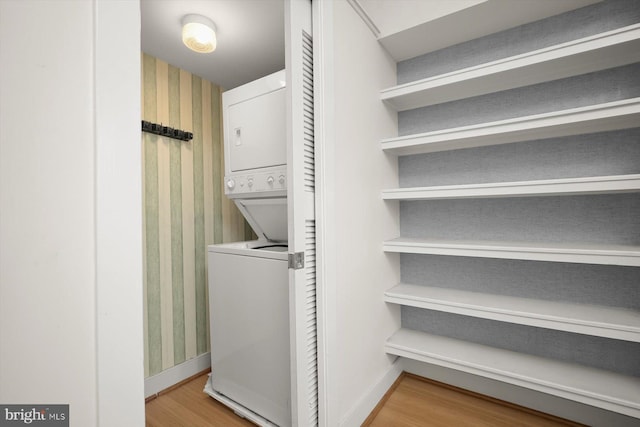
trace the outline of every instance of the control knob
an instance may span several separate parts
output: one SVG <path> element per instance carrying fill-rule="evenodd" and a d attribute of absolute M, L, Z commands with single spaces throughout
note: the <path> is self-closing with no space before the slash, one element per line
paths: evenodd
<path fill-rule="evenodd" d="M 253 185 L 253 178 L 249 178 L 248 180 L 248 184 L 247 182 L 249 188 L 251 188 Z"/>
<path fill-rule="evenodd" d="M 226 184 L 229 190 L 230 190 L 234 189 L 235 185 L 235 181 L 232 179 L 228 179 Z"/>
<path fill-rule="evenodd" d="M 273 185 L 274 181 L 274 180 L 273 176 L 269 176 L 267 179 L 267 182 L 269 185 Z"/>

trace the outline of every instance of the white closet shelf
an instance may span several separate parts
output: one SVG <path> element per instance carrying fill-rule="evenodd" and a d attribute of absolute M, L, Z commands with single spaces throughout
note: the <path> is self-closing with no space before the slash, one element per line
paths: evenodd
<path fill-rule="evenodd" d="M 401 329 L 388 339 L 384 349 L 387 353 L 489 378 L 561 397 L 634 417 L 640 417 L 640 378 L 622 375 L 607 371 L 550 359 L 491 347 L 407 329 Z"/>
<path fill-rule="evenodd" d="M 427 200 L 450 199 L 540 196 L 591 194 L 610 194 L 636 192 L 640 191 L 640 173 L 631 175 L 605 176 L 556 179 L 528 181 L 436 186 L 393 189 L 382 191 L 383 200 Z"/>
<path fill-rule="evenodd" d="M 431 10 L 429 14 L 430 18 L 427 22 L 414 23 L 408 28 L 389 28 L 387 32 L 378 35 L 378 41 L 397 62 L 467 41 L 536 21 L 595 3 L 602 0 L 525 1 L 520 1 L 517 8 L 505 7 L 505 0 L 483 0 L 471 2 L 456 2 L 462 4 L 454 5 L 449 4 L 446 11 L 437 11 Z M 374 33 L 379 32 L 376 27 Z"/>
<path fill-rule="evenodd" d="M 636 342 L 640 342 L 640 312 L 628 309 L 524 298 L 426 286 L 407 284 L 400 284 L 385 292 L 385 302 L 487 319 L 557 330 Z"/>
<path fill-rule="evenodd" d="M 381 141 L 383 150 L 396 155 L 408 155 L 520 142 L 528 140 L 553 138 L 638 127 L 640 123 L 640 97 L 552 112 L 440 130 L 385 139 Z"/>
<path fill-rule="evenodd" d="M 586 245 L 574 244 L 514 242 L 492 241 L 474 241 L 404 238 L 397 238 L 384 242 L 383 247 L 385 252 L 424 254 L 506 259 L 577 263 L 630 266 L 640 266 L 640 247 L 636 246 L 612 245 Z"/>
<path fill-rule="evenodd" d="M 640 60 L 640 23 L 629 26 L 526 53 L 427 78 L 386 89 L 381 91 L 381 99 L 399 111 L 417 108 L 539 83 L 634 63 Z"/>

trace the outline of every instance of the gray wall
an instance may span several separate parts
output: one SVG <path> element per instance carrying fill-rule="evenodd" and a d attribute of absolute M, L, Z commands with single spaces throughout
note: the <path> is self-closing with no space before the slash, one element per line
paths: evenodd
<path fill-rule="evenodd" d="M 640 268 L 613 266 L 497 259 L 408 254 L 401 254 L 401 280 L 405 283 L 519 297 L 616 307 L 640 310 Z"/>
<path fill-rule="evenodd" d="M 519 143 L 399 157 L 399 182 L 401 187 L 412 187 L 526 180 L 633 174 L 640 173 L 640 128 L 626 130 L 597 133 L 559 138 L 529 141 Z"/>
<path fill-rule="evenodd" d="M 640 96 L 640 63 L 629 65 L 572 77 L 470 98 L 404 111 L 398 114 L 398 132 L 400 136 L 443 129 L 488 122 L 579 107 L 631 98 Z"/>

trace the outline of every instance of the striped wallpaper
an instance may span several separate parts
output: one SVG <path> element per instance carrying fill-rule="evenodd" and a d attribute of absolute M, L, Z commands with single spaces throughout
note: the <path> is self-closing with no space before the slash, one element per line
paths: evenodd
<path fill-rule="evenodd" d="M 153 375 L 210 350 L 209 338 L 206 247 L 210 244 L 253 239 L 255 236 L 233 203 L 224 196 L 223 187 L 224 170 L 221 119 L 221 89 L 216 85 L 146 54 L 142 54 L 142 119 L 193 132 L 193 140 L 185 142 L 142 132 L 143 169 L 144 297 L 145 377 Z"/>

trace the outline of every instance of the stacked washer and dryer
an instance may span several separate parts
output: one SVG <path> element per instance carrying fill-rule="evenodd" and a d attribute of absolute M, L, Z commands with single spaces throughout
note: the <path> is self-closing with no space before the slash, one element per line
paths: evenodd
<path fill-rule="evenodd" d="M 287 173 L 285 87 L 285 74 L 284 70 L 226 92 L 222 94 L 224 128 L 225 194 L 232 199 L 257 235 L 258 240 L 208 246 L 209 298 L 212 372 L 204 391 L 234 410 L 237 414 L 263 426 L 291 426 L 290 384 L 289 307 L 287 224 Z"/>

